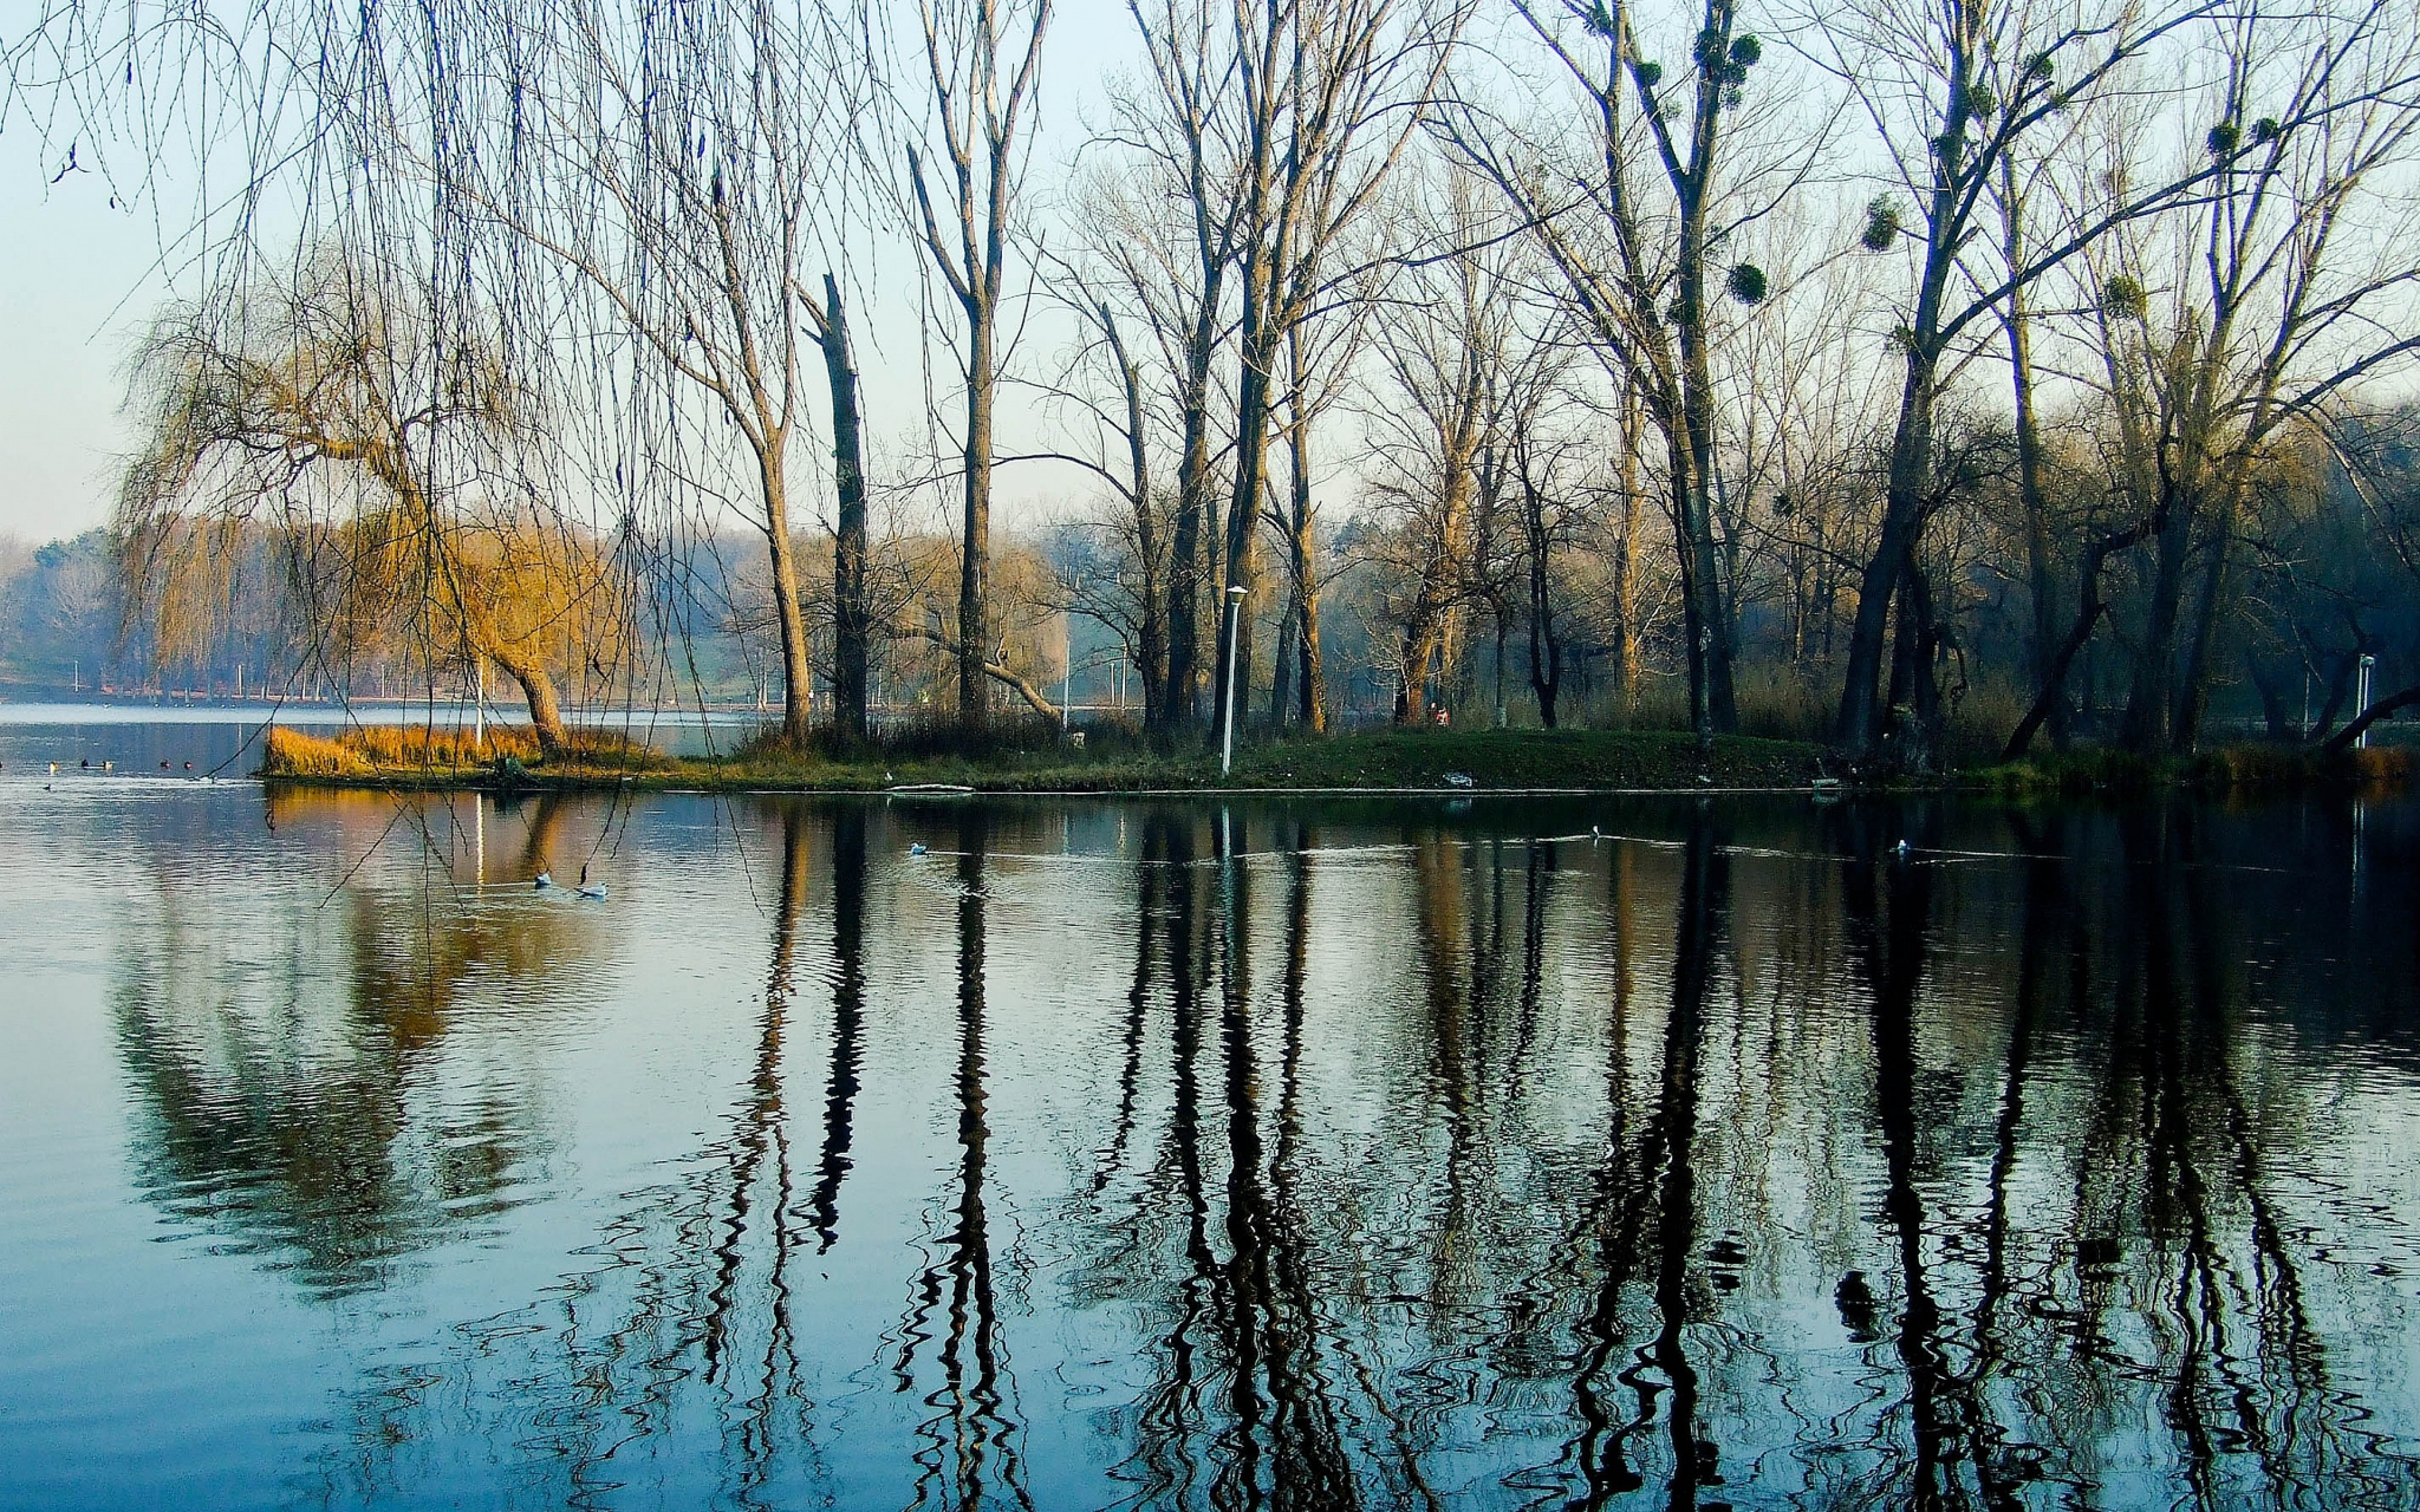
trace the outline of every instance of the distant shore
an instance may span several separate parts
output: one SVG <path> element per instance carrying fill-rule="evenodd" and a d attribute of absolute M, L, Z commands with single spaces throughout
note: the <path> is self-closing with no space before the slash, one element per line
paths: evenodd
<path fill-rule="evenodd" d="M 676 760 L 640 747 L 601 742 L 554 761 L 541 760 L 527 730 L 490 732 L 490 750 L 473 752 L 459 736 L 399 740 L 394 732 L 351 731 L 333 739 L 280 730 L 271 740 L 260 774 L 267 780 L 349 787 L 576 789 L 612 787 L 730 791 L 871 792 L 907 789 L 1076 793 L 1306 790 L 1579 791 L 1805 786 L 1820 775 L 1821 748 L 1795 742 L 1721 736 L 1704 764 L 1694 738 L 1683 732 L 1387 731 L 1238 746 L 1231 772 L 1222 775 L 1215 751 L 1158 752 L 1133 738 L 991 752 L 979 757 L 879 751 L 851 757 L 755 746 L 727 756 Z"/>
<path fill-rule="evenodd" d="M 1231 771 L 1222 774 L 1215 751 L 1156 751 L 1133 739 L 997 750 L 979 757 L 878 751 L 851 756 L 756 746 L 724 756 L 678 759 L 611 736 L 582 742 L 567 755 L 544 760 L 527 729 L 492 728 L 479 744 L 460 733 L 383 729 L 350 730 L 333 738 L 282 729 L 272 733 L 258 776 L 270 782 L 351 789 L 570 791 L 628 788 L 661 791 L 846 793 L 932 791 L 989 793 L 1394 792 L 1553 794 L 1821 789 L 1978 791 L 2016 796 L 2138 792 L 2400 786 L 2412 767 L 2407 748 L 2379 748 L 2332 758 L 2286 747 L 2241 746 L 2156 764 L 2112 751 L 2083 751 L 1925 776 L 1856 779 L 1815 743 L 1741 736 L 1717 736 L 1707 753 L 1686 731 L 1394 730 L 1238 745 Z"/>

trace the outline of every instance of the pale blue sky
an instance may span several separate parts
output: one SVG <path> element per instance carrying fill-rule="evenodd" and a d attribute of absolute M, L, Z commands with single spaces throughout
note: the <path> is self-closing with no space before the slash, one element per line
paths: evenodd
<path fill-rule="evenodd" d="M 151 314 L 174 290 L 158 267 L 163 226 L 146 210 L 111 208 L 112 187 L 97 173 L 79 170 L 51 184 L 65 147 L 45 145 L 23 113 L 14 113 L 0 131 L 0 533 L 37 542 L 72 534 L 106 521 L 117 462 L 132 444 L 121 416 L 125 354 Z M 1131 23 L 1120 0 L 1057 0 L 1044 69 L 1044 137 L 1036 156 L 1037 180 L 1048 183 L 1083 130 L 1080 118 L 1099 97 L 1100 75 L 1130 48 Z M 911 282 L 892 275 L 879 280 L 878 329 L 860 331 L 871 425 L 878 439 L 918 429 L 921 406 Z M 1080 476 L 1054 468 L 1027 467 L 1001 480 L 1005 508 L 1088 486 Z M 162 216 L 190 215 L 194 186 L 173 177 L 162 186 Z M 15 37 L 23 22 L 0 22 L 0 37 Z M 1048 362 L 1054 353 L 1034 351 L 1031 331 L 1026 356 Z M 185 229 L 179 219 L 164 228 L 171 237 Z M 886 267 L 914 266 L 886 257 Z"/>
<path fill-rule="evenodd" d="M 152 272 L 157 251 L 149 221 L 109 208 L 109 188 L 93 173 L 70 173 L 55 185 L 45 183 L 58 165 L 42 162 L 35 132 L 18 119 L 0 139 L 0 532 L 39 540 L 70 534 L 104 520 L 116 458 L 125 448 L 117 411 L 124 389 L 120 364 L 130 336 L 158 301 L 166 287 Z"/>

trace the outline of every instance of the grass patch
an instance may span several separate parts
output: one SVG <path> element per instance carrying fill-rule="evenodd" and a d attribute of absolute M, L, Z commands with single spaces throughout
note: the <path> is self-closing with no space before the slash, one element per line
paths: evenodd
<path fill-rule="evenodd" d="M 317 780 L 365 780 L 376 779 L 376 769 L 362 754 L 338 740 L 320 737 L 282 726 L 271 726 L 265 736 L 260 776 Z"/>
<path fill-rule="evenodd" d="M 1476 788 L 1690 788 L 1698 785 L 1701 761 L 1694 734 L 1669 731 L 1479 730 L 1467 732 L 1392 729 L 1320 740 L 1300 740 L 1258 746 L 1238 752 L 1234 779 L 1238 786 L 1442 787 L 1448 771 L 1468 774 Z M 1708 775 L 1717 786 L 1772 786 L 1802 784 L 1816 775 L 1818 749 L 1811 743 L 1728 735 L 1714 740 Z"/>
<path fill-rule="evenodd" d="M 542 756 L 535 732 L 526 727 L 490 725 L 480 741 L 464 732 L 418 726 L 368 725 L 348 729 L 329 737 L 274 725 L 267 733 L 259 776 L 266 779 L 349 784 L 427 784 L 504 778 L 544 778 L 554 781 L 618 779 L 627 775 L 667 773 L 679 764 L 618 732 L 574 730 L 568 749 L 552 760 Z"/>
<path fill-rule="evenodd" d="M 739 790 L 869 791 L 911 784 L 949 784 L 1000 793 L 1303 788 L 1447 789 L 1447 773 L 1467 775 L 1474 789 L 1698 788 L 1701 764 L 1694 736 L 1679 732 L 1388 730 L 1325 738 L 1239 743 L 1233 772 L 1221 777 L 1215 751 L 1192 746 L 1167 751 L 1126 731 L 1087 731 L 1085 748 L 1015 733 L 975 755 L 939 741 L 903 740 L 868 752 L 813 744 L 803 748 L 763 735 L 717 759 L 672 760 L 630 745 L 552 763 L 539 761 L 526 731 L 490 739 L 485 756 L 452 733 L 388 727 L 348 732 L 333 740 L 273 730 L 264 778 L 344 784 L 444 785 L 508 781 L 534 786 L 577 786 L 634 780 L 644 786 Z M 1808 744 L 1741 736 L 1717 739 L 1706 777 L 1718 787 L 1802 784 L 1817 773 L 1818 748 Z"/>
<path fill-rule="evenodd" d="M 263 778 L 329 785 L 578 787 L 617 785 L 726 791 L 875 791 L 923 783 L 998 792 L 1457 789 L 1447 775 L 1468 776 L 1472 791 L 1801 787 L 1823 772 L 1823 748 L 1813 742 L 1744 735 L 1716 738 L 1707 764 L 1687 731 L 1389 728 L 1326 738 L 1239 739 L 1232 774 L 1220 774 L 1216 750 L 1195 745 L 1162 749 L 1129 730 L 1088 730 L 1082 748 L 1043 732 L 1008 727 L 975 748 L 938 729 L 853 749 L 819 740 L 801 748 L 763 733 L 724 756 L 675 761 L 614 733 L 581 732 L 571 752 L 543 760 L 528 729 L 490 727 L 484 749 L 458 732 L 380 725 L 322 737 L 279 727 L 269 732 Z M 2245 793 L 2316 788 L 2397 787 L 2410 781 L 2420 751 L 2386 745 L 2334 756 L 2278 745 L 2245 743 L 2186 758 L 2155 761 L 2103 747 L 2044 754 L 2018 763 L 1958 767 L 1942 782 L 1910 782 L 2016 796 L 2145 796 L 2157 792 Z"/>
<path fill-rule="evenodd" d="M 2251 743 L 2221 748 L 2187 757 L 2149 758 L 2115 748 L 2088 748 L 1960 771 L 1955 784 L 2015 796 L 2037 795 L 2083 796 L 2098 794 L 2130 796 L 2178 789 L 2213 794 L 2312 788 L 2401 787 L 2414 773 L 2413 752 L 2405 747 L 2376 747 L 2334 754 L 2284 745 Z"/>

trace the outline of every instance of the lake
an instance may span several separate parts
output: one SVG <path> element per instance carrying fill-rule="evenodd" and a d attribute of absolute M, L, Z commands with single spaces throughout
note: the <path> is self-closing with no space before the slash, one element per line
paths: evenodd
<path fill-rule="evenodd" d="M 2329 801 L 2110 808 L 1773 796 L 1140 801 L 703 797 L 406 800 L 46 768 L 44 729 L 12 728 L 0 753 L 0 1507 L 2402 1507 L 2420 1505 L 2420 804 Z"/>

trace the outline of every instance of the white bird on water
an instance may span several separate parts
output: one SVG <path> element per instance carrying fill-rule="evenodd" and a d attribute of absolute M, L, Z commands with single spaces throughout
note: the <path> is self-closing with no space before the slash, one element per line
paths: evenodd
<path fill-rule="evenodd" d="M 928 854 L 928 848 L 922 842 L 912 842 L 909 853 L 909 856 L 922 856 Z"/>
<path fill-rule="evenodd" d="M 591 884 L 588 879 L 588 868 L 584 863 L 577 891 L 580 897 L 602 901 L 607 895 L 607 886 L 602 883 Z"/>
<path fill-rule="evenodd" d="M 554 885 L 550 869 L 541 871 L 534 880 L 533 886 L 535 889 L 541 890 L 551 888 Z"/>
<path fill-rule="evenodd" d="M 1908 840 L 1903 838 L 1898 841 L 1895 850 L 1896 856 L 1902 860 L 1906 858 L 1910 853 L 1911 848 Z"/>

